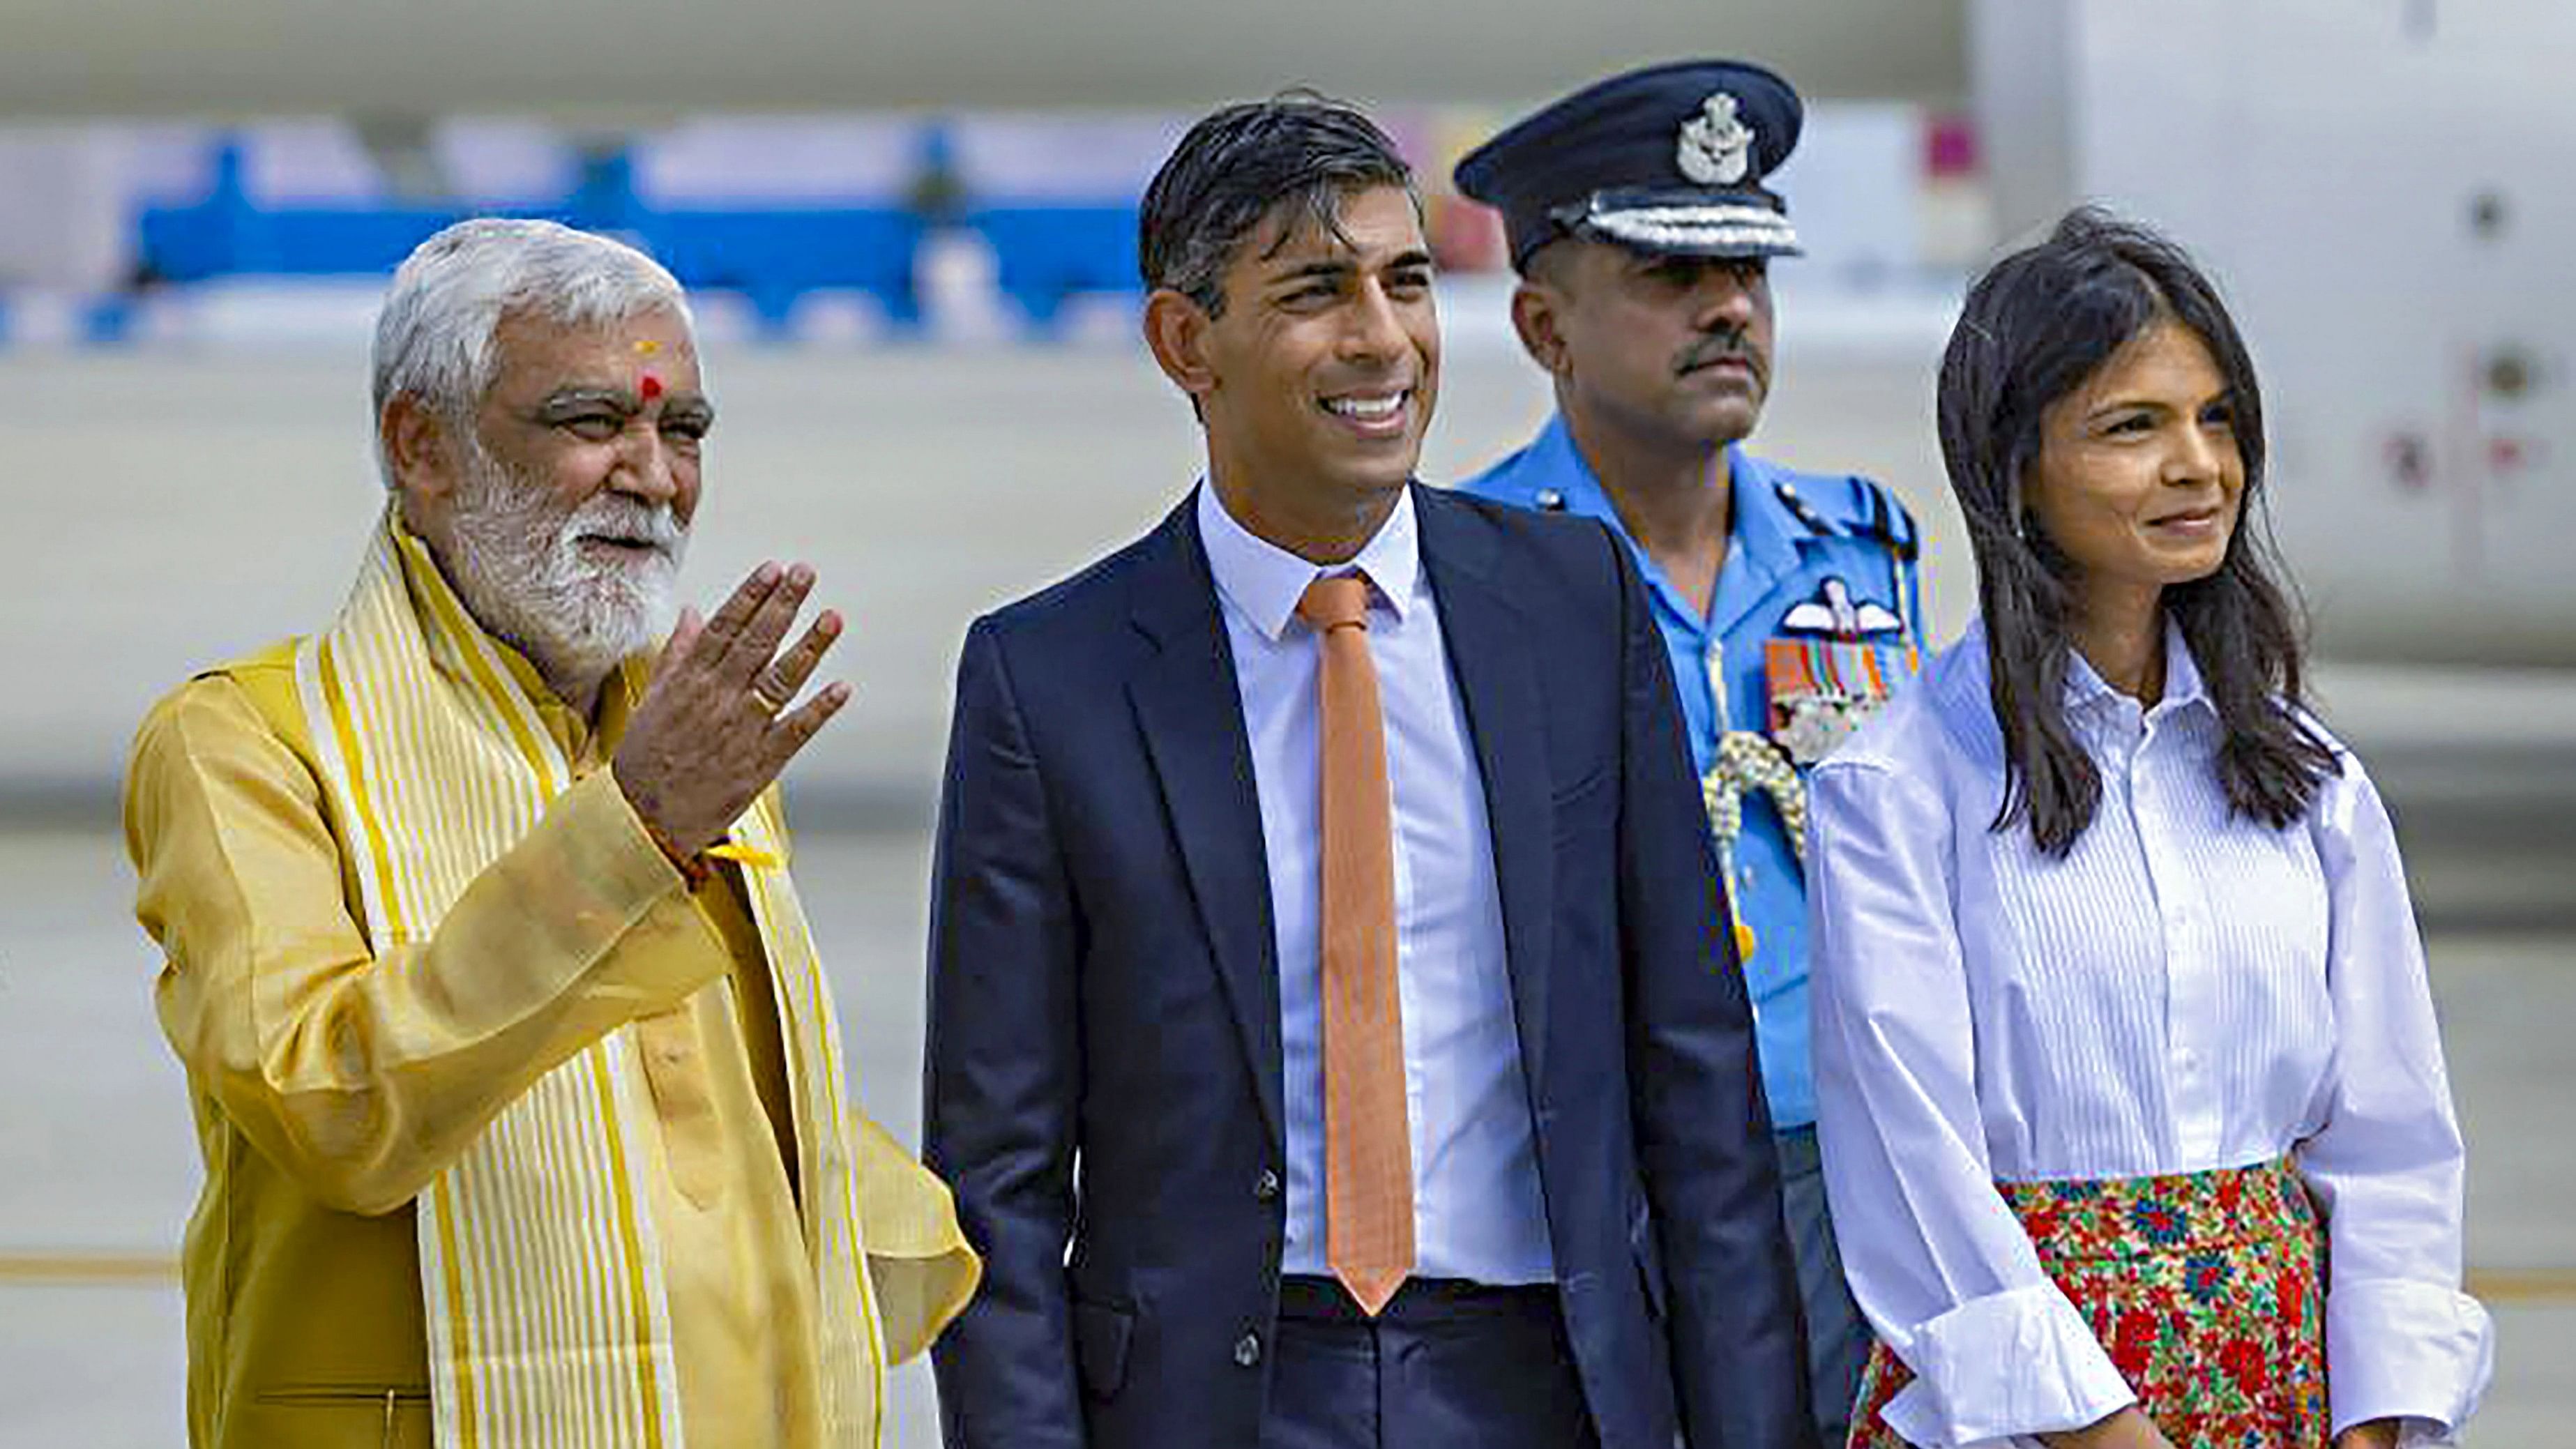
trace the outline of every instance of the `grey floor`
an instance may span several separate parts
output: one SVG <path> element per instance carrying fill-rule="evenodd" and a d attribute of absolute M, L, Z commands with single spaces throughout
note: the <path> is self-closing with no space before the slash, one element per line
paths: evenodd
<path fill-rule="evenodd" d="M 7 440 L 0 535 L 0 742 L 0 1448 L 134 1449 L 179 1443 L 183 1355 L 177 1290 L 165 1267 L 198 1181 L 181 1080 L 150 1016 L 151 949 L 132 925 L 113 791 L 126 737 L 150 698 L 201 665 L 321 620 L 337 599 L 377 500 L 367 466 L 361 357 L 349 346 L 294 353 L 0 357 L 0 437 Z M 800 873 L 860 1063 L 862 1104 L 906 1137 L 915 1129 L 927 817 L 956 646 L 967 617 L 1146 527 L 1188 483 L 1195 455 L 1187 414 L 1131 350 L 719 353 L 712 378 L 724 411 L 691 585 L 710 597 L 759 556 L 809 557 L 857 628 L 841 662 L 861 697 L 790 776 Z M 2502 1326 L 2498 1379 L 2470 1440 L 2481 1449 L 2555 1449 L 2564 1442 L 2562 1334 L 2576 1334 L 2576 1142 L 2564 1128 L 2576 1063 L 2576 678 L 2328 663 L 2322 677 L 2332 715 L 2370 760 L 2397 812 L 2426 927 L 2457 1091 L 2472 1143 L 2470 1268 Z M 1850 356 L 1793 347 L 1763 445 L 1790 460 L 1864 468 L 1899 482 L 1935 525 L 1936 618 L 1955 623 L 1966 606 L 1966 576 L 1923 430 L 1929 378 L 1920 350 Z M 1454 350 L 1427 474 L 1445 478 L 1525 435 L 1544 403 L 1523 365 L 1470 320 Z M 928 1380 L 916 1368 L 900 1378 L 898 1446 L 935 1442 Z"/>

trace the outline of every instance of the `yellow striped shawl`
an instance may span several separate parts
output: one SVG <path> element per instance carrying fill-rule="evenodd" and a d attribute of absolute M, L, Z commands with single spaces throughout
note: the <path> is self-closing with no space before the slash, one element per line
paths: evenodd
<path fill-rule="evenodd" d="M 437 1443 L 450 1449 L 545 1449 L 602 1446 L 679 1449 L 683 1439 L 671 1326 L 648 1181 L 653 1112 L 629 1026 L 572 1056 L 506 1109 L 416 1203 Z M 417 542 L 387 517 L 336 625 L 298 647 L 297 681 L 337 835 L 355 858 L 367 935 L 375 949 L 426 940 L 467 884 L 536 824 L 550 799 L 573 783 L 569 765 L 500 647 L 472 622 Z M 785 870 L 784 832 L 767 796 L 736 824 L 731 838 L 779 865 L 745 869 L 746 894 L 774 975 L 797 1132 L 805 1234 L 816 1279 L 825 1419 L 834 1445 L 874 1445 L 880 1441 L 884 1337 L 862 1247 L 860 1159 L 884 1150 L 848 1102 L 838 1026 L 804 917 Z M 645 671 L 633 662 L 609 686 L 640 694 Z M 407 554 L 420 601 L 404 579 Z"/>

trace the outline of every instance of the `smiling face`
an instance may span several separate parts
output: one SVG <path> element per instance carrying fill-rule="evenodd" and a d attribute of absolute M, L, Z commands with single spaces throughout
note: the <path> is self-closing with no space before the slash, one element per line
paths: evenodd
<path fill-rule="evenodd" d="M 670 311 L 650 311 L 602 328 L 563 328 L 523 314 L 507 314 L 493 334 L 499 372 L 475 413 L 470 436 L 433 448 L 392 450 L 412 460 L 402 471 L 405 511 L 480 624 L 522 650 L 553 681 L 594 681 L 666 628 L 676 575 L 700 493 L 701 444 L 713 421 L 687 325 Z"/>
<path fill-rule="evenodd" d="M 1586 432 L 1610 431 L 1657 449 L 1718 447 L 1747 437 L 1758 420 L 1771 377 L 1774 313 L 1765 259 L 1652 255 L 1605 242 L 1571 238 L 1553 243 L 1534 257 L 1530 276 L 1514 296 L 1515 321 L 1528 351 L 1556 380 L 1560 403 Z"/>
<path fill-rule="evenodd" d="M 2049 406 L 2041 419 L 2041 450 L 2025 482 L 2025 507 L 2049 541 L 2074 564 L 2079 605 L 2092 617 L 2157 599 L 2164 587 L 2206 577 L 2221 567 L 2240 517 L 2246 474 L 2230 389 L 2208 346 L 2191 330 L 2167 317 L 2153 322 L 2113 353 L 2086 381 Z"/>
<path fill-rule="evenodd" d="M 1199 401 L 1208 436 L 1212 476 L 1228 495 L 1264 499 L 1286 514 L 1331 514 L 1390 499 L 1412 477 L 1438 392 L 1439 337 L 1431 285 L 1432 263 L 1411 194 L 1399 186 L 1371 186 L 1343 195 L 1335 228 L 1327 228 L 1288 205 L 1254 231 L 1223 274 L 1223 308 L 1214 318 L 1197 311 L 1166 345 L 1158 327 L 1157 350 L 1169 372 Z M 1174 293 L 1161 293 L 1162 307 L 1196 307 Z"/>

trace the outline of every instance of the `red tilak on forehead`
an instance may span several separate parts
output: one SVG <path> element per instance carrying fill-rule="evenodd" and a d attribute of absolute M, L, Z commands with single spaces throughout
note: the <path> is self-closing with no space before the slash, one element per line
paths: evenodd
<path fill-rule="evenodd" d="M 660 396 L 664 390 L 664 386 L 657 374 L 647 372 L 642 375 L 639 386 L 639 391 L 642 399 L 649 402 Z"/>

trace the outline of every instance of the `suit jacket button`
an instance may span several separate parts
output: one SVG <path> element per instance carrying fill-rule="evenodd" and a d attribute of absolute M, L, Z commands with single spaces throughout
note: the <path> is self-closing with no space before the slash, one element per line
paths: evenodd
<path fill-rule="evenodd" d="M 1267 1203 L 1277 1198 L 1281 1191 L 1281 1180 L 1274 1170 L 1265 1167 L 1258 1174 L 1253 1190 L 1256 1200 Z"/>
<path fill-rule="evenodd" d="M 1239 1367 L 1250 1368 L 1259 1363 L 1262 1352 L 1261 1340 L 1257 1332 L 1246 1332 L 1234 1345 L 1233 1360 Z"/>

